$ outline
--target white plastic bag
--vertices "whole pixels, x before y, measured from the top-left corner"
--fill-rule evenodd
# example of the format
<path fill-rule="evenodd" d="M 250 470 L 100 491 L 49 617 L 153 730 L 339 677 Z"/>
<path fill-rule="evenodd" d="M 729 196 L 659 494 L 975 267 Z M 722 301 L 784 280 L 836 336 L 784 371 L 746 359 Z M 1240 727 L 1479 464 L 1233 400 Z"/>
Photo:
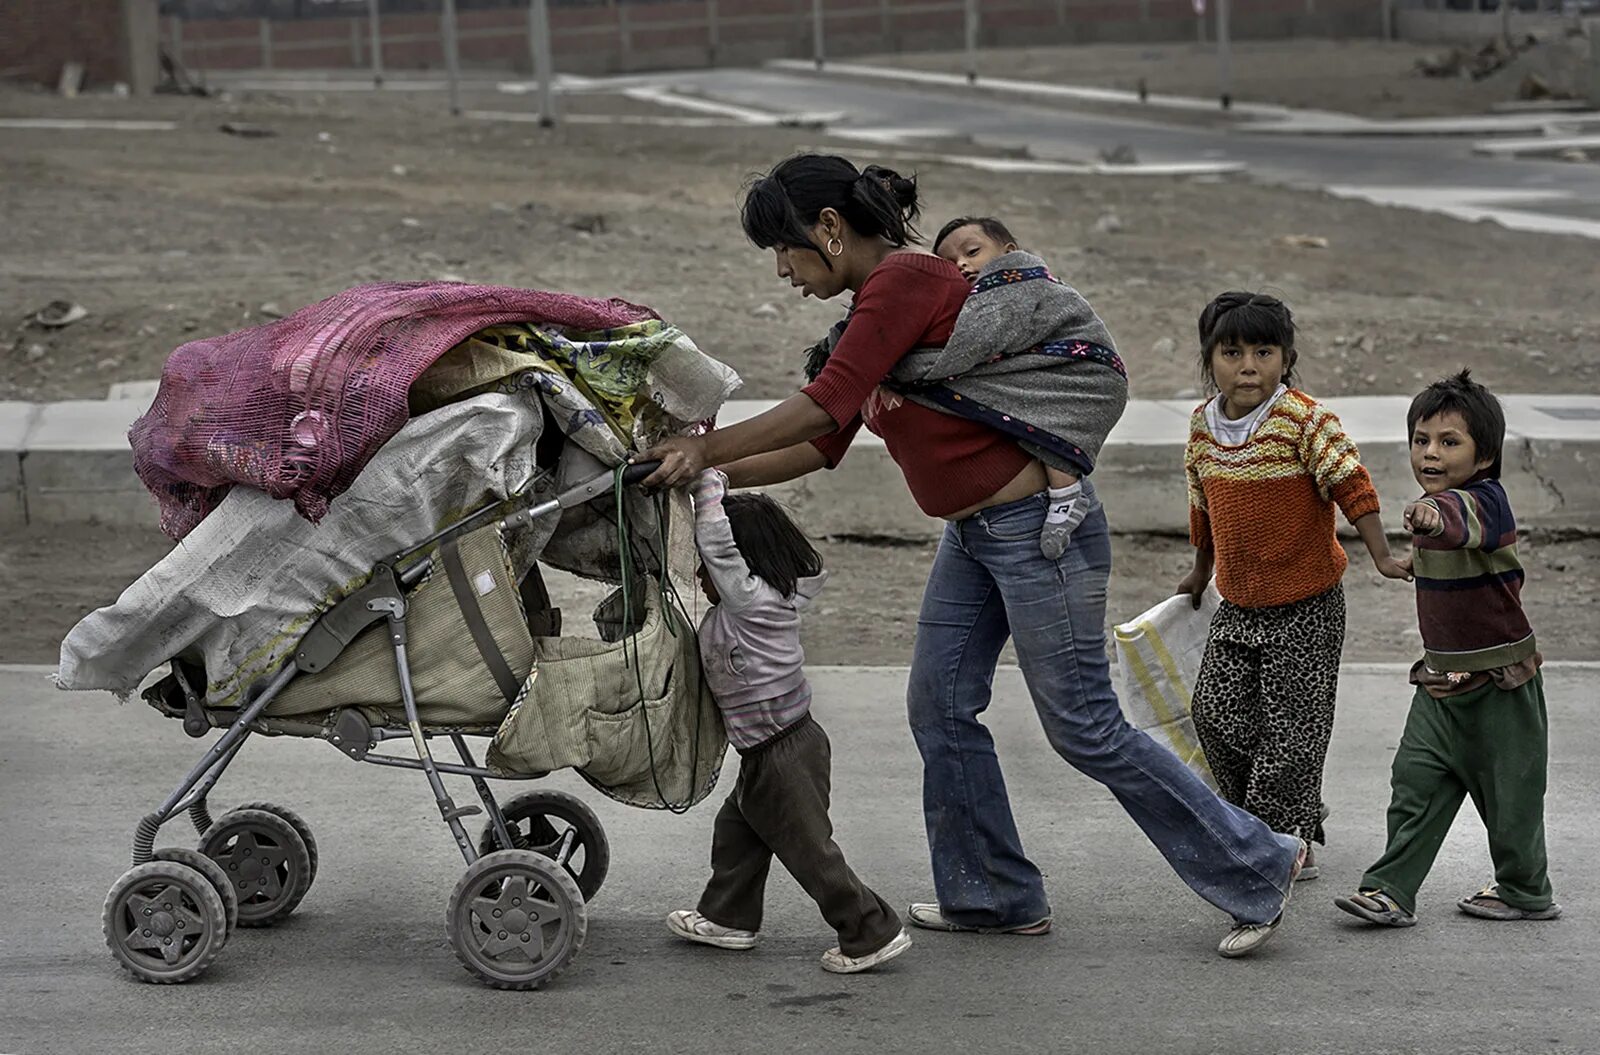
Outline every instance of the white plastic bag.
<path fill-rule="evenodd" d="M 1191 697 L 1207 643 L 1210 623 L 1222 600 L 1213 582 L 1208 586 L 1197 611 L 1188 595 L 1173 596 L 1131 620 L 1113 628 L 1118 665 L 1119 695 L 1127 720 L 1177 755 L 1181 761 L 1215 789 L 1215 784 L 1190 718 Z"/>

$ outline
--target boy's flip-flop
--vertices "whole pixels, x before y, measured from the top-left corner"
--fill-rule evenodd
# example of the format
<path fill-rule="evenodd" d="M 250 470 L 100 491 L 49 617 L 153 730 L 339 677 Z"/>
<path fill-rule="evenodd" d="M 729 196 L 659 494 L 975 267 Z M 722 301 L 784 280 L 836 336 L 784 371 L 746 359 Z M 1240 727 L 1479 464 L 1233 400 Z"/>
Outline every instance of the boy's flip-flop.
<path fill-rule="evenodd" d="M 1525 920 L 1536 921 L 1553 920 L 1560 917 L 1562 911 L 1559 905 L 1553 903 L 1543 910 L 1522 909 L 1508 904 L 1499 896 L 1497 887 L 1492 885 L 1474 894 L 1460 899 L 1457 903 L 1459 909 L 1466 914 L 1481 918 L 1500 921 L 1518 921 Z"/>
<path fill-rule="evenodd" d="M 1052 926 L 1052 918 L 1049 914 L 1036 921 L 1007 927 L 983 927 L 958 924 L 946 919 L 937 903 L 913 903 L 908 907 L 907 917 L 913 925 L 925 929 L 950 932 L 990 934 L 1007 934 L 1029 936 L 1041 936 L 1049 933 Z"/>
<path fill-rule="evenodd" d="M 1334 904 L 1343 911 L 1374 924 L 1395 927 L 1411 927 L 1417 922 L 1416 916 L 1403 908 L 1386 893 L 1380 890 L 1368 890 L 1349 896 L 1342 896 L 1334 899 Z"/>

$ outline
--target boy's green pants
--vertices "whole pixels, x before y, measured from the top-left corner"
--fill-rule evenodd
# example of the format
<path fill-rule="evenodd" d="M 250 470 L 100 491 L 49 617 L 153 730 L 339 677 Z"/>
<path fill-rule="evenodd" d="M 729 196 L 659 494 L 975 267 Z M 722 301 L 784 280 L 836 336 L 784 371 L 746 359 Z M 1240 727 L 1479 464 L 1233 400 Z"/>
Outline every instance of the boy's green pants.
<path fill-rule="evenodd" d="M 1417 895 L 1465 797 L 1470 795 L 1486 827 L 1499 895 L 1507 905 L 1531 911 L 1547 908 L 1553 901 L 1548 878 L 1544 826 L 1544 800 L 1547 778 L 1547 716 L 1541 674 L 1528 682 L 1509 692 L 1490 684 L 1457 696 L 1437 700 L 1418 687 L 1392 767 L 1392 797 L 1387 816 L 1388 848 L 1362 879 L 1361 890 L 1382 889 L 1408 911 L 1415 912 Z"/>

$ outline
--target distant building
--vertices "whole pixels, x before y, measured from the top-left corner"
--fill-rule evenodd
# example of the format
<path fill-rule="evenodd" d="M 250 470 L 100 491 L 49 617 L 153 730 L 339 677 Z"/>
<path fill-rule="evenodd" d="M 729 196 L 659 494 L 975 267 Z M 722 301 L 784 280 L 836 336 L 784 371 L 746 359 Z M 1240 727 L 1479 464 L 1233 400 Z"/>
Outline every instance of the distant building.
<path fill-rule="evenodd" d="M 0 78 L 56 85 L 66 63 L 83 64 L 88 85 L 127 84 L 137 95 L 154 91 L 159 75 L 159 35 L 158 0 L 6 0 L 0 13 Z"/>

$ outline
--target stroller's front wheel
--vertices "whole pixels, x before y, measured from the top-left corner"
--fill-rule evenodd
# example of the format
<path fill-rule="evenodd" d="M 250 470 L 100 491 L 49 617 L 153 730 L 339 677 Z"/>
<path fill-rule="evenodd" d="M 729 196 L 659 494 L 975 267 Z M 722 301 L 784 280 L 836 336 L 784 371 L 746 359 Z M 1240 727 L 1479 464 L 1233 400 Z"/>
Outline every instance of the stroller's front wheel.
<path fill-rule="evenodd" d="M 500 850 L 483 856 L 470 865 L 450 896 L 447 914 L 447 933 L 457 957 L 466 969 L 493 988 L 517 990 L 538 989 L 562 971 L 583 947 L 588 922 L 582 895 L 570 874 L 547 858 L 530 850 Z"/>
<path fill-rule="evenodd" d="M 222 899 L 206 876 L 186 863 L 158 860 L 133 867 L 122 875 L 110 889 L 103 909 L 103 930 L 108 947 L 121 965 L 142 981 L 160 984 L 183 983 L 197 976 L 209 966 L 225 944 L 228 933 L 226 910 Z"/>
<path fill-rule="evenodd" d="M 203 874 L 220 896 L 225 908 L 227 929 L 230 934 L 237 927 L 239 915 L 239 901 L 233 885 L 229 882 L 227 872 L 216 862 L 199 851 L 177 847 L 164 847 L 153 851 L 152 860 L 175 862 L 189 866 Z"/>

